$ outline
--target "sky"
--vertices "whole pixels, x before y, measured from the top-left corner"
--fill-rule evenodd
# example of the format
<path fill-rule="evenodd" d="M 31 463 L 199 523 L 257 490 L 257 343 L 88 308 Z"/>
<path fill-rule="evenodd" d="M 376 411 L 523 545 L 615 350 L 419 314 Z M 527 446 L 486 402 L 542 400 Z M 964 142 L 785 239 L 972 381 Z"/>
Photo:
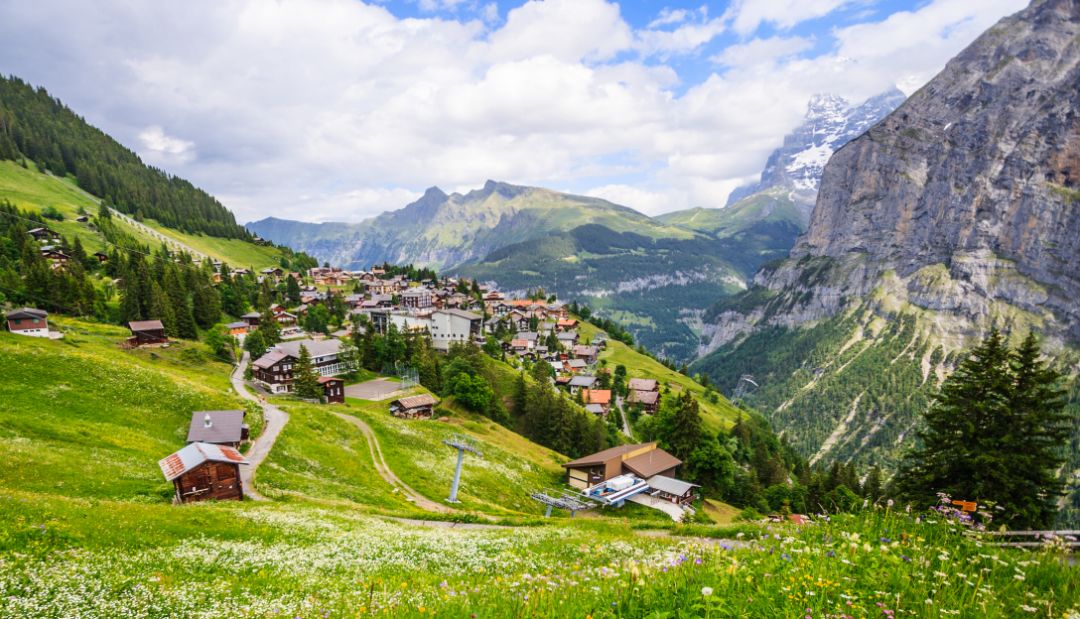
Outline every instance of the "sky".
<path fill-rule="evenodd" d="M 1026 6 L 1022 0 L 733 0 L 729 2 L 566 0 L 493 1 L 485 0 L 192 0 L 166 3 L 130 0 L 0 0 L 0 74 L 16 75 L 44 88 L 153 165 L 188 179 L 215 195 L 244 222 L 271 216 L 309 221 L 357 221 L 407 204 L 433 185 L 450 192 L 478 188 L 488 179 L 599 196 L 652 215 L 695 206 L 722 207 L 731 189 L 756 180 L 769 154 L 800 121 L 811 95 L 830 92 L 856 103 L 896 85 L 910 95 L 993 22 Z"/>

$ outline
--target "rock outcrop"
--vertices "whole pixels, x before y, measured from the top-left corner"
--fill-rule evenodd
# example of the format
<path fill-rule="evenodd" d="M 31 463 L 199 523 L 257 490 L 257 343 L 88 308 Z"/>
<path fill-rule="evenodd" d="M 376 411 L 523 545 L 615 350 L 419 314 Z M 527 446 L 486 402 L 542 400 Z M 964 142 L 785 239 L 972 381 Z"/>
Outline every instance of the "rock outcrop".
<path fill-rule="evenodd" d="M 717 305 L 703 353 L 732 342 L 761 325 L 797 326 L 832 316 L 856 304 L 866 304 L 885 317 L 908 310 L 937 313 L 931 325 L 938 337 L 957 342 L 992 325 L 1037 329 L 1055 343 L 1080 341 L 1080 4 L 1076 0 L 1036 0 L 1026 10 L 1002 20 L 950 62 L 943 71 L 880 123 L 839 149 L 827 163 L 809 226 L 785 263 L 761 272 L 746 297 Z"/>

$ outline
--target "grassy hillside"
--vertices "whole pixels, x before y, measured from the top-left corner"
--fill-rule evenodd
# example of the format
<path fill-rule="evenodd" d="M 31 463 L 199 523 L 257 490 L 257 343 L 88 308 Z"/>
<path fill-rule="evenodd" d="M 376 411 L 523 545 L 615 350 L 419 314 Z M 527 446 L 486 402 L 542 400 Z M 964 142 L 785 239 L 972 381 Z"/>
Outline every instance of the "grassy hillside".
<path fill-rule="evenodd" d="M 1078 581 L 1058 554 L 987 550 L 942 522 L 916 524 L 914 514 L 877 510 L 855 517 L 839 516 L 813 527 L 740 528 L 748 536 L 716 544 L 704 539 L 640 535 L 623 518 L 556 518 L 539 525 L 522 494 L 555 472 L 553 455 L 486 421 L 451 411 L 456 422 L 407 422 L 390 419 L 380 404 L 357 401 L 334 407 L 287 403 L 291 419 L 256 483 L 276 500 L 172 505 L 155 461 L 182 444 L 191 409 L 238 406 L 226 383 L 228 367 L 208 360 L 200 346 L 190 344 L 150 351 L 124 351 L 115 346 L 123 330 L 59 319 L 69 335 L 60 342 L 0 334 L 0 359 L 6 372 L 0 386 L 0 447 L 6 456 L 0 471 L 0 617 L 348 617 L 372 615 L 402 617 L 658 617 L 678 607 L 695 616 L 879 615 L 883 610 L 918 615 L 927 611 L 972 609 L 981 617 L 1008 617 L 1024 606 L 1046 616 L 1080 612 Z M 331 413 L 346 412 L 368 420 L 384 444 L 385 457 L 406 482 L 436 498 L 446 490 L 446 449 L 437 441 L 451 430 L 477 437 L 486 459 L 466 462 L 461 506 L 509 516 L 512 526 L 439 526 L 381 517 L 380 513 L 416 516 L 370 469 L 361 436 Z M 725 531 L 695 526 L 677 533 L 719 535 Z M 958 564 L 979 577 L 977 589 L 953 568 Z M 731 514 L 717 505 L 718 519 Z"/>
<path fill-rule="evenodd" d="M 64 221 L 50 221 L 49 226 L 70 239 L 78 237 L 89 252 L 107 249 L 104 239 L 88 224 L 74 221 L 81 209 L 92 216 L 98 213 L 98 199 L 79 188 L 73 179 L 56 177 L 50 174 L 38 172 L 31 162 L 26 169 L 12 161 L 0 160 L 0 200 L 7 200 L 19 208 L 39 212 L 50 205 L 64 216 Z M 239 239 L 229 239 L 198 234 L 187 234 L 168 228 L 148 219 L 145 224 L 161 233 L 206 254 L 235 266 L 260 268 L 278 265 L 282 254 L 280 249 L 270 246 L 262 246 Z M 162 243 L 139 229 L 117 220 L 118 224 L 137 241 L 151 248 L 157 247 Z"/>
<path fill-rule="evenodd" d="M 128 335 L 128 330 L 82 322 L 51 320 L 66 330 L 66 338 L 56 341 L 0 333 L 0 364 L 5 368 L 0 387 L 0 449 L 5 455 L 5 466 L 0 467 L 0 488 L 84 498 L 160 501 L 171 494 L 171 486 L 163 480 L 156 461 L 183 445 L 192 411 L 244 407 L 227 386 L 227 366 L 213 361 L 200 344 L 184 343 L 153 351 L 123 351 L 116 344 Z M 259 415 L 248 415 L 255 431 L 259 431 Z"/>
<path fill-rule="evenodd" d="M 709 428 L 715 430 L 729 430 L 741 412 L 721 395 L 717 394 L 717 402 L 711 402 L 706 396 L 706 389 L 691 378 L 667 367 L 650 357 L 642 354 L 620 342 L 612 340 L 608 342 L 607 349 L 600 354 L 599 358 L 611 369 L 620 364 L 626 366 L 629 378 L 649 378 L 657 380 L 661 386 L 661 392 L 666 386 L 673 394 L 686 390 L 693 394 L 698 400 L 703 419 Z"/>

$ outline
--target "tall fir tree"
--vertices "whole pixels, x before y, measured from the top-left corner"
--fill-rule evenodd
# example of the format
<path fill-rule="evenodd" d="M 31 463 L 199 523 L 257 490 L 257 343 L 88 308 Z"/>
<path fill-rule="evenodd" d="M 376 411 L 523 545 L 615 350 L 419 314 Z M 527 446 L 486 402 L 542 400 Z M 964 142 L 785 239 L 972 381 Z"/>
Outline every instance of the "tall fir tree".
<path fill-rule="evenodd" d="M 904 499 L 931 505 L 940 491 L 954 498 L 982 502 L 993 501 L 1003 508 L 996 519 L 1012 527 L 1046 527 L 1052 523 L 1063 487 L 1055 472 L 1063 460 L 1058 450 L 1069 435 L 1071 422 L 1064 409 L 1065 398 L 1060 386 L 1061 375 L 1043 363 L 1037 341 L 1030 335 L 1016 351 L 1010 351 L 1003 337 L 995 328 L 960 364 L 955 372 L 945 381 L 924 417 L 925 429 L 918 434 L 922 444 L 907 455 L 895 480 L 895 491 Z"/>
<path fill-rule="evenodd" d="M 317 399 L 322 396 L 322 389 L 318 381 L 319 376 L 315 369 L 309 352 L 305 345 L 300 345 L 299 357 L 293 369 L 293 391 L 297 396 L 302 398 Z"/>

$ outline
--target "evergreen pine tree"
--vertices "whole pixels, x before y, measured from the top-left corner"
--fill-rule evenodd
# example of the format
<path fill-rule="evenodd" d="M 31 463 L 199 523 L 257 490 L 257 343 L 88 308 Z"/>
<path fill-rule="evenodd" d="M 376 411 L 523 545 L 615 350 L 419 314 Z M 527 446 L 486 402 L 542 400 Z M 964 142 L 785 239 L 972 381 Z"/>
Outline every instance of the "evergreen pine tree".
<path fill-rule="evenodd" d="M 945 381 L 924 417 L 926 428 L 919 434 L 922 444 L 907 455 L 896 478 L 896 491 L 902 498 L 926 505 L 934 503 L 937 491 L 958 499 L 995 502 L 1004 509 L 998 519 L 1013 527 L 1045 527 L 1052 522 L 1062 487 L 1054 470 L 1063 462 L 1056 451 L 1069 435 L 1070 418 L 1064 413 L 1064 395 L 1059 386 L 1060 375 L 1042 363 L 1037 341 L 1031 336 L 1013 353 L 995 328 L 959 365 L 956 371 Z"/>
<path fill-rule="evenodd" d="M 322 395 L 322 389 L 318 381 L 319 376 L 315 369 L 309 352 L 305 345 L 300 346 L 298 362 L 293 367 L 293 391 L 298 397 L 312 399 L 319 399 Z"/>

